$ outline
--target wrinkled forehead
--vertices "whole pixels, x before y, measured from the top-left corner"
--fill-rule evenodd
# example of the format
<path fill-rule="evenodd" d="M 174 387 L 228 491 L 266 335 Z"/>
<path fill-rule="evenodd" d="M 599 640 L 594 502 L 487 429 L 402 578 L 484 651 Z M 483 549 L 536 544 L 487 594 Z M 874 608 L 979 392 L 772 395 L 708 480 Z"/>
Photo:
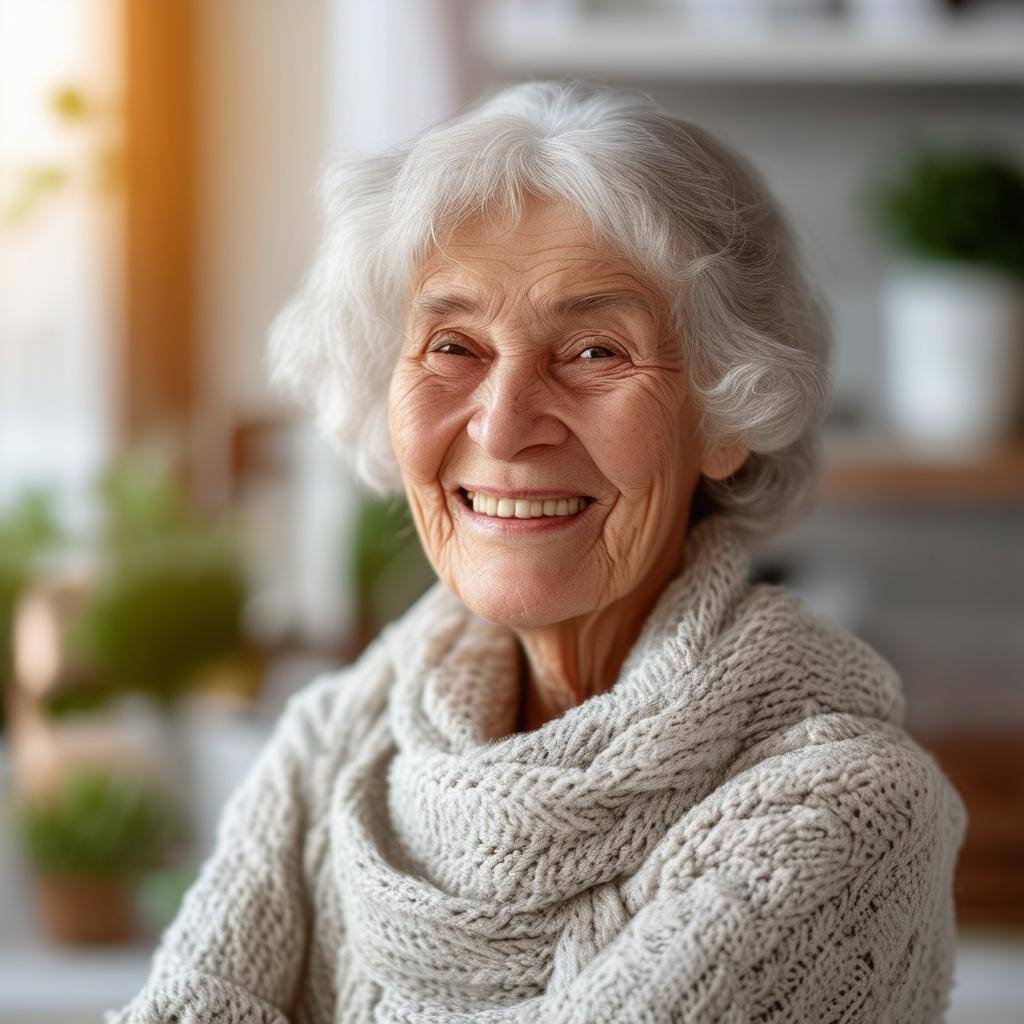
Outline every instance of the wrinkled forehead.
<path fill-rule="evenodd" d="M 607 242 L 568 204 L 534 199 L 525 204 L 518 219 L 486 213 L 474 215 L 438 234 L 438 240 L 427 249 L 413 276 L 408 312 L 413 316 L 434 310 L 433 297 L 442 293 L 471 295 L 481 289 L 541 298 L 556 303 L 581 295 L 613 294 L 627 299 L 633 295 L 636 306 L 659 318 L 664 314 L 664 300 L 652 282 L 633 262 Z"/>

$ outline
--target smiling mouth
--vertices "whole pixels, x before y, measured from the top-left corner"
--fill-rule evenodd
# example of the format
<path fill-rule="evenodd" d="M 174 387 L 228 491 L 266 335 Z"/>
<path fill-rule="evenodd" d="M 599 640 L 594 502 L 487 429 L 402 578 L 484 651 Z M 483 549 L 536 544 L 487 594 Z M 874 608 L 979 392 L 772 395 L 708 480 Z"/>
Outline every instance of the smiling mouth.
<path fill-rule="evenodd" d="M 521 519 L 570 517 L 583 511 L 594 499 L 590 496 L 582 495 L 569 498 L 510 498 L 471 491 L 459 486 L 458 492 L 463 504 L 478 514 L 496 518 L 512 518 Z"/>

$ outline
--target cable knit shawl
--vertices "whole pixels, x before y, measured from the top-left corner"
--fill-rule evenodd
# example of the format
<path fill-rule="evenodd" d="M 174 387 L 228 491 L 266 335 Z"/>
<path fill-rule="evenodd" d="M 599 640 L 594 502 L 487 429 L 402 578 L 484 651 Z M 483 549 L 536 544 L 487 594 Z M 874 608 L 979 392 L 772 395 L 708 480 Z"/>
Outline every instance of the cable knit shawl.
<path fill-rule="evenodd" d="M 748 551 L 717 514 L 691 527 L 683 569 L 659 597 L 613 686 L 527 734 L 514 730 L 519 686 L 514 633 L 477 617 L 438 583 L 354 665 L 314 681 L 293 697 L 256 764 L 225 810 L 215 847 L 156 952 L 149 981 L 130 1005 L 105 1015 L 105 1024 L 318 1024 L 472 1022 L 859 1022 L 941 1022 L 951 983 L 954 952 L 953 869 L 967 821 L 962 801 L 934 760 L 904 732 L 901 682 L 889 664 L 861 640 L 815 614 L 783 587 L 750 583 Z"/>

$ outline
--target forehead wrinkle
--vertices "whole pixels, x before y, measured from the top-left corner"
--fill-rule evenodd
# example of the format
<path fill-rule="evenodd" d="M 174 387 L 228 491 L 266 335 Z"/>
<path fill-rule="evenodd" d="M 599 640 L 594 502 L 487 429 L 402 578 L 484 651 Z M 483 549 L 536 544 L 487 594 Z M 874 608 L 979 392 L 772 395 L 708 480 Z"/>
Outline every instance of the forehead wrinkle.
<path fill-rule="evenodd" d="M 435 252 L 423 267 L 411 300 L 408 306 L 407 323 L 415 325 L 460 312 L 470 315 L 481 315 L 494 305 L 493 297 L 483 304 L 474 296 L 475 286 L 479 287 L 481 274 L 444 252 Z M 438 277 L 442 280 L 436 285 L 437 291 L 423 291 L 426 287 Z M 460 278 L 459 273 L 475 280 L 470 282 L 468 289 Z M 444 260 L 441 266 L 432 265 L 441 256 Z M 453 267 L 456 272 L 451 281 Z"/>
<path fill-rule="evenodd" d="M 638 309 L 646 313 L 655 323 L 659 319 L 653 305 L 640 295 L 630 291 L 608 291 L 606 292 L 592 292 L 556 300 L 545 300 L 542 304 L 545 308 L 546 315 L 554 319 L 569 319 L 610 308 L 625 306 Z"/>
<path fill-rule="evenodd" d="M 630 269 L 626 269 L 616 261 L 601 261 L 589 274 L 570 275 L 570 280 L 552 284 L 552 275 L 548 275 L 530 285 L 527 292 L 530 303 L 549 321 L 563 321 L 617 308 L 636 309 L 646 314 L 654 325 L 660 324 L 664 303 L 660 295 L 651 289 Z"/>
<path fill-rule="evenodd" d="M 408 311 L 410 325 L 459 313 L 491 320 L 503 311 L 517 319 L 528 313 L 515 307 L 523 300 L 546 322 L 561 322 L 615 308 L 635 309 L 647 315 L 656 326 L 660 321 L 662 302 L 621 258 L 587 244 L 559 245 L 548 240 L 539 251 L 517 254 L 520 258 L 512 262 L 493 240 L 462 242 L 435 250 L 423 266 L 418 286 Z M 472 267 L 471 263 L 501 265 L 511 271 L 511 278 Z M 518 300 L 506 292 L 509 284 L 521 294 Z M 521 270 L 514 264 L 524 261 L 529 265 Z M 436 290 L 423 290 L 434 282 Z M 515 278 L 524 278 L 517 288 Z M 486 254 L 473 250 L 492 250 Z"/>

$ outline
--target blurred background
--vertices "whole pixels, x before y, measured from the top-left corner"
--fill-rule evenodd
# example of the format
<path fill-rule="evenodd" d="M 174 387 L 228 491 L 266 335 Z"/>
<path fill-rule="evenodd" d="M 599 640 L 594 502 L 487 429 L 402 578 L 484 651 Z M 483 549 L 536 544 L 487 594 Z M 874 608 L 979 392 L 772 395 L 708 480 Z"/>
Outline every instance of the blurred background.
<path fill-rule="evenodd" d="M 877 647 L 904 676 L 910 733 L 937 756 L 967 803 L 970 823 L 955 886 L 961 935 L 951 1022 L 1024 1020 L 1024 131 L 1024 4 L 933 0 L 191 0 L 0 0 L 0 671 L 5 686 L 0 738 L 0 1024 L 78 1024 L 126 1001 L 142 985 L 153 943 L 210 846 L 223 801 L 241 779 L 287 697 L 317 674 L 344 664 L 432 581 L 403 504 L 362 495 L 300 413 L 268 394 L 262 365 L 266 327 L 298 283 L 317 239 L 316 177 L 333 156 L 397 143 L 503 84 L 527 78 L 573 76 L 643 88 L 669 109 L 709 127 L 756 162 L 793 218 L 811 274 L 829 299 L 835 328 L 835 397 L 826 428 L 827 468 L 817 511 L 804 523 L 754 551 L 758 578 L 783 583 Z"/>

